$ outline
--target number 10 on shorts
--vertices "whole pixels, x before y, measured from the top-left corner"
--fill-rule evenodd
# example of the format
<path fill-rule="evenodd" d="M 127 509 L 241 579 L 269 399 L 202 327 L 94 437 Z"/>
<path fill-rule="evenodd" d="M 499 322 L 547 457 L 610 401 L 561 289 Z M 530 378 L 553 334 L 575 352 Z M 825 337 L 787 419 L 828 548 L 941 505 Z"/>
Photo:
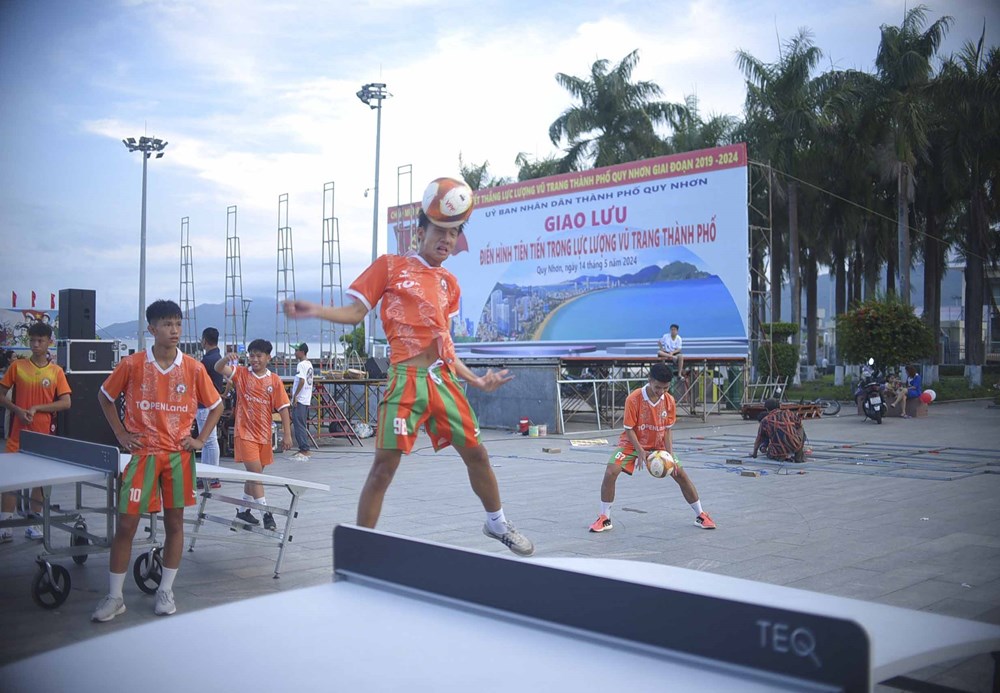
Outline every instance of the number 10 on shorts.
<path fill-rule="evenodd" d="M 134 503 L 140 502 L 142 493 L 142 488 L 129 488 L 129 502 Z"/>
<path fill-rule="evenodd" d="M 407 428 L 407 424 L 405 418 L 394 417 L 393 427 L 395 435 L 400 436 L 404 436 L 408 435 Z"/>

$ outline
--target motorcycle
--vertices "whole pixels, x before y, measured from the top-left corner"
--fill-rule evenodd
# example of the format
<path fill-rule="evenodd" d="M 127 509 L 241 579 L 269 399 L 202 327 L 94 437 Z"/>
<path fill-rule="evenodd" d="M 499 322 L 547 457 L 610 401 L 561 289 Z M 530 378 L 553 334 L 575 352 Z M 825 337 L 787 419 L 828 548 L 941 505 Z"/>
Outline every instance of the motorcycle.
<path fill-rule="evenodd" d="M 888 408 L 882 397 L 884 379 L 874 367 L 874 359 L 870 358 L 867 364 L 862 367 L 861 378 L 854 397 L 861 397 L 861 404 L 865 419 L 872 419 L 878 424 L 882 424 L 882 419 Z"/>

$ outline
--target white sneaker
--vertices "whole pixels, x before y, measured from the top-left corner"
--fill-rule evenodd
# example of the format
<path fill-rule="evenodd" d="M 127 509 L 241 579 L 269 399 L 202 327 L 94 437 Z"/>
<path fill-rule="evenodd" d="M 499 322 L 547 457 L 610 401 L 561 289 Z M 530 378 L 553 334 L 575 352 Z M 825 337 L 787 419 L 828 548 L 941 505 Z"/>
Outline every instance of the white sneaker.
<path fill-rule="evenodd" d="M 310 457 L 306 455 L 299 452 L 292 456 L 293 461 L 301 462 L 305 462 L 310 461 Z"/>
<path fill-rule="evenodd" d="M 499 541 L 516 554 L 522 556 L 529 556 L 533 554 L 534 550 L 533 543 L 517 530 L 509 522 L 505 522 L 505 531 L 500 534 L 494 532 L 490 529 L 488 524 L 484 524 L 483 529 L 484 534 Z"/>
<path fill-rule="evenodd" d="M 29 526 L 25 528 L 25 538 L 32 540 L 41 540 L 44 538 L 44 534 L 42 530 L 39 526 L 35 525 L 36 526 Z"/>
<path fill-rule="evenodd" d="M 154 613 L 161 616 L 174 614 L 176 610 L 173 593 L 171 590 L 157 590 L 155 601 Z"/>
<path fill-rule="evenodd" d="M 92 621 L 99 622 L 106 622 L 125 612 L 126 609 L 123 598 L 116 598 L 109 594 L 104 597 L 95 610 L 92 615 Z"/>

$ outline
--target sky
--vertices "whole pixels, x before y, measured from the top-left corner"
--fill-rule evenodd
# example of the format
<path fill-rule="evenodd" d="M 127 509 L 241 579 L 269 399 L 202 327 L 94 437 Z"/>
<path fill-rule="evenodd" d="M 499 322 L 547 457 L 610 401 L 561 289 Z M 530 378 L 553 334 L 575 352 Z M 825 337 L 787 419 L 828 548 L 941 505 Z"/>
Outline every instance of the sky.
<path fill-rule="evenodd" d="M 339 222 L 344 288 L 371 261 L 377 117 L 355 94 L 367 82 L 388 84 L 381 120 L 378 228 L 380 253 L 387 251 L 385 208 L 419 198 L 427 181 L 458 172 L 460 155 L 468 165 L 488 161 L 493 176 L 516 176 L 515 156 L 545 157 L 561 150 L 548 139 L 548 126 L 574 101 L 554 80 L 558 72 L 585 77 L 596 59 L 616 62 L 636 48 L 641 56 L 633 78 L 655 81 L 669 102 L 696 93 L 702 114 L 742 114 L 745 91 L 734 53 L 741 48 L 769 63 L 778 59 L 779 45 L 805 26 L 824 53 L 823 68 L 873 70 L 881 24 L 900 24 L 906 5 L 899 0 L 785 2 L 780 0 L 550 1 L 361 0 L 354 2 L 162 0 L 1 0 L 0 22 L 0 308 L 37 291 L 40 306 L 61 288 L 96 288 L 99 326 L 137 318 L 142 162 L 120 140 L 145 134 L 168 141 L 163 159 L 148 160 L 146 300 L 179 297 L 181 218 L 188 217 L 197 304 L 224 302 L 227 208 L 236 205 L 244 296 L 272 298 L 276 294 L 278 196 L 288 193 L 296 290 L 319 295 L 324 183 L 335 183 L 334 213 Z M 1000 31 L 1000 4 L 990 0 L 928 0 L 931 21 L 944 14 L 955 18 L 941 55 L 979 38 L 985 22 L 988 43 L 996 45 Z"/>

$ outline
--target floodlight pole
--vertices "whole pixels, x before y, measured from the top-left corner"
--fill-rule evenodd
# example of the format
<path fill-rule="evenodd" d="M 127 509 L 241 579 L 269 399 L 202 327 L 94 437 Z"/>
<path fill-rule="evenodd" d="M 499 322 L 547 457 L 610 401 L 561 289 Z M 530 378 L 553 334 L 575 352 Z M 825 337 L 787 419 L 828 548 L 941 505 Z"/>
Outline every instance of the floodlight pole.
<path fill-rule="evenodd" d="M 357 93 L 358 98 L 372 109 L 377 110 L 377 121 L 375 159 L 375 171 L 373 193 L 374 202 L 373 211 L 372 246 L 372 262 L 374 263 L 378 256 L 378 216 L 379 210 L 378 203 L 380 151 L 381 109 L 382 101 L 389 96 L 384 83 L 370 83 L 364 85 Z M 368 356 L 374 356 L 375 313 L 373 309 L 369 314 L 368 326 L 366 338 Z M 375 104 L 370 103 L 375 99 Z"/>
<path fill-rule="evenodd" d="M 129 152 L 140 151 L 143 157 L 141 212 L 139 288 L 138 323 L 137 329 L 138 337 L 137 351 L 145 350 L 146 334 L 145 315 L 146 235 L 147 185 L 147 161 L 152 154 L 156 152 L 156 158 L 162 158 L 163 150 L 168 143 L 158 139 L 144 136 L 139 139 L 138 143 L 132 138 L 122 140 Z"/>

